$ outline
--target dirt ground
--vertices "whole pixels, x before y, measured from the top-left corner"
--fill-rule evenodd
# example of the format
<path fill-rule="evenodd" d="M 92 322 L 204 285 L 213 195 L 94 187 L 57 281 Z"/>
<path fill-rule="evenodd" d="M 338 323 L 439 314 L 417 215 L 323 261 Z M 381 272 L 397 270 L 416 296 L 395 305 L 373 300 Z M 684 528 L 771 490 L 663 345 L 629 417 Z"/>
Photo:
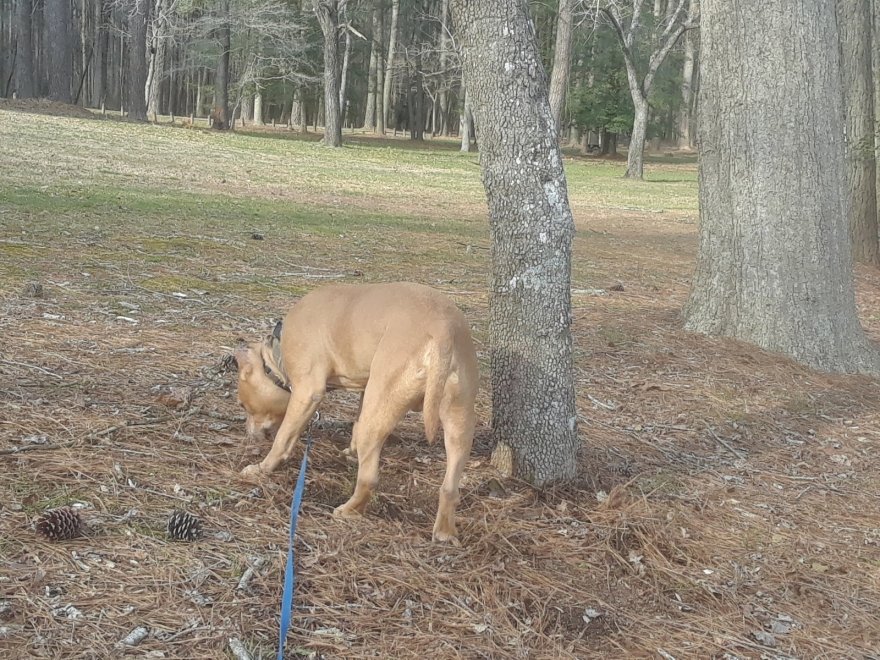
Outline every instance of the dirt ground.
<path fill-rule="evenodd" d="M 573 293 L 577 385 L 583 447 L 578 482 L 544 492 L 498 477 L 489 464 L 488 391 L 480 393 L 478 440 L 465 477 L 459 515 L 461 548 L 432 544 L 429 537 L 444 467 L 442 444 L 426 445 L 417 414 L 407 419 L 384 450 L 379 492 L 362 521 L 334 521 L 329 513 L 351 493 L 355 469 L 344 459 L 356 400 L 349 394 L 329 394 L 318 423 L 297 541 L 298 588 L 288 654 L 324 658 L 880 658 L 880 390 L 871 378 L 819 374 L 737 342 L 689 335 L 680 324 L 696 247 L 694 163 L 653 165 L 661 180 L 641 186 L 642 203 L 603 197 L 596 161 L 568 160 L 577 229 Z M 350 192 L 345 211 L 327 201 L 350 184 L 335 183 L 322 190 L 225 174 L 222 186 L 203 143 L 204 167 L 190 165 L 192 179 L 161 184 L 199 197 L 186 213 L 107 190 L 100 168 L 123 172 L 122 162 L 67 162 L 50 150 L 59 133 L 71 143 L 98 123 L 20 115 L 0 110 L 0 143 L 7 169 L 0 202 L 0 656 L 12 658 L 232 658 L 230 638 L 241 642 L 253 657 L 273 657 L 277 636 L 290 500 L 300 455 L 259 489 L 237 480 L 238 471 L 268 449 L 247 443 L 227 356 L 240 338 L 258 338 L 298 295 L 321 282 L 413 278 L 449 291 L 473 323 L 486 375 L 487 238 L 477 170 L 469 163 L 463 192 L 443 208 L 444 191 L 424 186 L 425 196 L 401 196 L 401 208 L 421 220 L 371 220 L 393 200 Z M 77 506 L 89 529 L 74 541 L 49 542 L 36 535 L 33 523 L 44 510 L 59 505 Z M 276 199 L 278 185 L 292 198 L 284 202 L 322 215 L 329 227 L 275 217 L 276 206 L 198 210 L 214 197 Z M 860 269 L 857 276 L 862 321 L 873 339 L 880 339 L 880 273 Z M 176 508 L 200 517 L 204 535 L 192 543 L 169 541 L 164 524 Z M 46 160 L 39 180 L 28 184 L 25 153 L 10 146 L 18 133 Z M 195 131 L 171 129 L 139 136 L 172 150 Z M 287 155 L 264 151 L 265 169 L 282 176 Z M 133 647 L 120 642 L 140 625 L 148 634 Z M 414 176 L 426 176 L 432 160 L 412 161 Z M 444 228 L 439 217 L 453 208 L 461 223 Z M 371 149 L 366 137 L 348 155 Z M 149 131 L 116 123 L 112 131 Z"/>

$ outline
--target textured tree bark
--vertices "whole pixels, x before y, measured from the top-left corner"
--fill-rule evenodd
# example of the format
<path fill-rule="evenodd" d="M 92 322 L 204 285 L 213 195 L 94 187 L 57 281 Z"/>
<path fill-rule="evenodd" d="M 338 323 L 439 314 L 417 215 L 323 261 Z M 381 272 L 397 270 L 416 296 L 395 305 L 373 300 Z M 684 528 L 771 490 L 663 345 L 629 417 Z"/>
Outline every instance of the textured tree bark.
<path fill-rule="evenodd" d="M 837 15 L 840 34 L 840 54 L 846 123 L 846 139 L 847 181 L 851 205 L 850 232 L 854 260 L 880 266 L 880 244 L 878 240 L 877 189 L 874 135 L 874 118 L 871 50 L 872 46 L 871 5 L 870 0 L 837 0 Z"/>
<path fill-rule="evenodd" d="M 232 128 L 229 107 L 229 78 L 231 41 L 230 8 L 229 0 L 220 0 L 219 7 L 221 25 L 216 32 L 220 51 L 217 68 L 214 79 L 215 95 L 212 113 L 212 127 L 217 130 L 227 130 Z"/>
<path fill-rule="evenodd" d="M 72 103 L 73 99 L 72 82 L 73 74 L 73 59 L 72 18 L 69 0 L 45 0 L 44 8 L 47 31 L 49 98 L 55 101 L 66 103 Z"/>
<path fill-rule="evenodd" d="M 18 98 L 31 98 L 35 95 L 34 90 L 34 65 L 31 23 L 31 15 L 33 11 L 33 0 L 17 0 L 15 10 L 15 30 L 16 34 L 15 41 L 16 46 L 15 63 L 15 90 Z"/>
<path fill-rule="evenodd" d="M 148 115 L 158 115 L 161 111 L 161 97 L 162 83 L 166 66 L 166 54 L 168 38 L 170 27 L 167 14 L 167 0 L 156 0 L 152 27 L 150 76 L 149 75 L 147 110 Z"/>
<path fill-rule="evenodd" d="M 128 118 L 144 122 L 147 118 L 147 109 L 145 93 L 148 63 L 146 46 L 148 13 L 147 0 L 133 0 L 129 9 L 128 20 L 129 39 L 128 44 Z"/>
<path fill-rule="evenodd" d="M 394 75 L 394 62 L 396 54 L 396 48 L 399 12 L 399 0 L 392 0 L 392 10 L 388 52 L 385 71 L 383 90 L 383 106 L 384 124 L 388 126 L 391 116 L 391 92 Z"/>
<path fill-rule="evenodd" d="M 631 135 L 627 161 L 627 168 L 624 176 L 628 178 L 642 179 L 644 171 L 644 152 L 646 139 L 648 119 L 648 100 L 642 97 L 634 97 L 634 115 L 633 130 Z"/>
<path fill-rule="evenodd" d="M 566 94 L 569 83 L 569 74 L 571 66 L 571 50 L 574 0 L 559 0 L 554 57 L 550 83 L 549 100 L 553 117 L 558 132 L 562 131 L 562 120 L 565 107 Z"/>
<path fill-rule="evenodd" d="M 834 4 L 815 0 L 793 3 L 786 0 L 703 0 L 700 69 L 699 153 L 700 251 L 691 295 L 685 311 L 688 330 L 737 338 L 785 355 L 816 369 L 840 372 L 880 373 L 880 358 L 859 325 L 855 303 L 848 224 L 849 206 L 845 176 L 843 99 Z"/>
<path fill-rule="evenodd" d="M 690 127 L 691 123 L 691 98 L 693 90 L 694 67 L 697 35 L 696 30 L 689 30 L 685 37 L 684 59 L 682 67 L 681 104 L 678 131 L 678 149 L 688 149 L 693 145 Z M 699 13 L 699 0 L 691 0 L 688 15 L 688 21 L 692 22 Z"/>
<path fill-rule="evenodd" d="M 314 0 L 314 8 L 322 31 L 324 44 L 323 52 L 324 64 L 324 145 L 338 147 L 342 146 L 342 139 L 339 97 L 339 78 L 338 27 L 339 5 L 338 0 Z"/>
<path fill-rule="evenodd" d="M 480 143 L 482 176 L 489 204 L 492 266 L 489 328 L 491 349 L 494 451 L 492 461 L 502 471 L 540 486 L 574 476 L 579 445 L 573 383 L 570 286 L 571 246 L 574 229 L 555 126 L 548 99 L 547 82 L 526 0 L 451 0 L 451 8 L 462 52 L 464 72 Z"/>

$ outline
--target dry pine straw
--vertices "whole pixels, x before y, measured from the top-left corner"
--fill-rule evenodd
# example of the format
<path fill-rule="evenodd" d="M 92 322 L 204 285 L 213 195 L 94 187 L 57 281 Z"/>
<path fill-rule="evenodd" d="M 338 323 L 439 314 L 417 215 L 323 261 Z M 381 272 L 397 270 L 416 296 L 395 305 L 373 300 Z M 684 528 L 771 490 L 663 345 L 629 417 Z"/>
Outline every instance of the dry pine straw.
<path fill-rule="evenodd" d="M 880 563 L 876 444 L 876 385 L 864 379 L 820 376 L 731 342 L 697 341 L 677 331 L 669 311 L 646 312 L 637 291 L 601 301 L 578 325 L 579 344 L 595 347 L 578 370 L 585 440 L 581 483 L 539 494 L 520 483 L 501 483 L 488 464 L 488 432 L 482 428 L 464 484 L 460 516 L 462 548 L 442 547 L 428 541 L 443 467 L 442 447 L 423 443 L 417 416 L 407 420 L 384 452 L 381 491 L 363 521 L 337 522 L 328 514 L 350 491 L 355 470 L 342 456 L 355 403 L 348 396 L 331 396 L 315 447 L 297 546 L 300 581 L 291 647 L 332 657 L 607 657 L 664 651 L 680 658 L 695 655 L 865 657 L 877 647 Z M 46 434 L 47 446 L 2 456 L 2 635 L 0 649 L 14 657 L 109 657 L 131 629 L 144 624 L 151 633 L 132 652 L 161 652 L 167 657 L 216 657 L 225 653 L 228 637 L 238 637 L 254 652 L 272 653 L 277 625 L 289 501 L 297 460 L 259 490 L 236 481 L 237 471 L 267 448 L 246 445 L 234 394 L 234 373 L 222 368 L 224 333 L 206 329 L 201 341 L 165 329 L 116 327 L 98 338 L 88 310 L 48 323 L 33 300 L 7 298 L 0 329 L 16 353 L 3 352 L 3 450 L 31 444 L 24 438 Z M 91 530 L 87 537 L 64 543 L 41 542 L 30 527 L 37 513 L 47 506 L 80 501 Z M 205 520 L 205 538 L 192 544 L 169 542 L 163 533 L 167 515 L 183 507 Z M 591 333 L 640 308 L 644 329 L 630 336 L 590 337 Z M 258 568 L 244 591 L 237 588 L 242 575 L 257 560 Z"/>
<path fill-rule="evenodd" d="M 690 257 L 681 253 L 680 225 L 656 217 L 647 248 L 637 222 L 614 217 L 616 235 L 632 231 L 625 291 L 598 297 L 575 294 L 576 375 L 583 447 L 579 482 L 540 494 L 517 482 L 501 480 L 489 465 L 489 432 L 482 426 L 464 482 L 459 517 L 462 547 L 444 547 L 428 541 L 444 466 L 442 445 L 426 446 L 416 414 L 404 422 L 383 453 L 380 490 L 363 521 L 335 521 L 329 513 L 351 493 L 355 471 L 342 455 L 355 405 L 350 395 L 329 395 L 315 446 L 297 542 L 299 585 L 289 648 L 332 658 L 385 657 L 499 658 L 726 657 L 869 658 L 880 650 L 880 503 L 876 383 L 865 378 L 823 376 L 735 342 L 695 338 L 679 330 Z M 88 279 L 60 246 L 38 267 L 49 274 L 43 300 L 0 280 L 0 657 L 105 658 L 123 654 L 117 643 L 141 625 L 149 635 L 126 652 L 135 656 L 209 658 L 229 656 L 229 637 L 239 638 L 254 656 L 271 657 L 276 641 L 290 496 L 299 456 L 258 490 L 237 480 L 237 472 L 268 449 L 247 444 L 234 394 L 234 374 L 222 362 L 238 337 L 257 338 L 291 299 L 283 290 L 260 298 L 223 292 L 181 299 L 138 286 L 125 269 L 91 266 Z M 45 508 L 78 502 L 91 531 L 75 541 L 51 544 L 36 537 L 32 523 Z M 485 364 L 483 275 L 452 261 L 454 297 L 475 325 Z M 170 542 L 164 533 L 167 516 L 180 507 L 202 518 L 205 536 L 195 543 Z M 880 277 L 859 271 L 859 302 L 864 322 L 876 339 Z M 436 283 L 433 265 L 405 263 L 400 274 L 383 262 L 374 277 L 413 276 Z M 174 263 L 182 277 L 227 271 L 207 257 Z M 590 250 L 606 250 L 596 261 L 619 259 L 620 249 L 591 234 Z M 137 326 L 120 319 L 119 299 L 140 306 Z M 483 425 L 490 417 L 485 386 L 477 406 Z M 334 256 L 344 245 L 327 244 L 311 246 Z"/>

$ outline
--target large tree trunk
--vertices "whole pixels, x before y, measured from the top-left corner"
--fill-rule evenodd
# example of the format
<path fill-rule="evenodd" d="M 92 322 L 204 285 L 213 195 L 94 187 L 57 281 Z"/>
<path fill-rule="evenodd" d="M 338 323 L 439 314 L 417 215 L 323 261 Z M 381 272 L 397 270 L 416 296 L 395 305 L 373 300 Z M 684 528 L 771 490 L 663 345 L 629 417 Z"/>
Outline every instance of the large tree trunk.
<path fill-rule="evenodd" d="M 212 127 L 217 130 L 227 130 L 232 128 L 229 107 L 229 85 L 231 40 L 230 9 L 229 0 L 221 0 L 219 9 L 221 24 L 217 31 L 217 36 L 220 52 L 214 80 L 215 93 L 214 98 L 214 106 L 212 112 Z"/>
<path fill-rule="evenodd" d="M 339 81 L 338 24 L 338 0 L 314 0 L 314 8 L 322 31 L 324 44 L 323 52 L 324 66 L 324 145 L 336 147 L 342 146 L 342 136 L 339 97 Z"/>
<path fill-rule="evenodd" d="M 383 92 L 383 106 L 384 124 L 387 126 L 390 120 L 391 104 L 391 92 L 394 75 L 394 62 L 396 54 L 396 48 L 400 0 L 392 0 L 392 11 L 388 52 L 384 79 Z"/>
<path fill-rule="evenodd" d="M 579 445 L 573 383 L 570 286 L 571 246 L 574 229 L 556 130 L 548 99 L 547 82 L 526 0 L 452 0 L 451 5 L 461 46 L 467 90 L 472 97 L 481 154 L 481 167 L 489 204 L 492 266 L 489 322 L 493 407 L 494 464 L 502 471 L 540 486 L 574 476 Z"/>
<path fill-rule="evenodd" d="M 837 25 L 833 3 L 791 3 L 786 0 L 702 0 L 701 79 L 699 126 L 700 250 L 692 292 L 686 310 L 686 328 L 695 331 L 738 338 L 825 371 L 879 373 L 880 358 L 863 333 L 856 314 L 848 224 L 849 206 L 845 177 L 844 126 Z"/>
<path fill-rule="evenodd" d="M 15 88 L 18 98 L 31 98 L 35 96 L 34 79 L 34 65 L 31 23 L 31 17 L 33 10 L 33 0 L 17 0 L 15 10 L 16 53 L 15 58 Z"/>
<path fill-rule="evenodd" d="M 49 99 L 66 103 L 72 103 L 73 99 L 72 85 L 74 56 L 73 51 L 72 21 L 70 0 L 45 0 L 44 8 L 47 31 L 47 39 L 49 82 Z"/>
<path fill-rule="evenodd" d="M 563 115 L 565 107 L 566 94 L 569 82 L 569 74 L 571 66 L 571 50 L 574 0 L 559 0 L 559 7 L 557 21 L 553 66 L 551 76 L 549 96 L 550 105 L 557 131 L 561 132 Z"/>
<path fill-rule="evenodd" d="M 145 91 L 148 65 L 146 44 L 147 38 L 148 4 L 146 0 L 133 0 L 128 16 L 128 31 L 129 35 L 128 48 L 128 118 L 144 122 L 147 118 L 147 111 Z"/>
<path fill-rule="evenodd" d="M 840 33 L 840 51 L 846 122 L 847 179 L 851 205 L 850 230 L 854 260 L 873 265 L 880 265 L 880 245 L 878 241 L 877 190 L 874 136 L 874 119 L 871 50 L 871 0 L 837 0 L 837 14 Z"/>
<path fill-rule="evenodd" d="M 678 149 L 689 149 L 693 143 L 691 133 L 691 98 L 693 90 L 694 69 L 697 34 L 696 30 L 689 30 L 685 38 L 684 59 L 682 67 L 681 104 L 680 108 L 678 132 Z M 699 0 L 691 0 L 688 18 L 690 23 L 699 12 Z"/>

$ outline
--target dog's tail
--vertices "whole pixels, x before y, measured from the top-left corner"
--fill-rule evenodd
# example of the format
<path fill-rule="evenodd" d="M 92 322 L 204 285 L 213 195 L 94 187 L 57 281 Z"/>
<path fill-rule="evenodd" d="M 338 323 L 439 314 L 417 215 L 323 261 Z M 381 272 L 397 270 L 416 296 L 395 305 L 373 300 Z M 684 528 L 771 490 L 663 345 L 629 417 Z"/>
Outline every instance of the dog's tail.
<path fill-rule="evenodd" d="M 452 347 L 448 340 L 435 340 L 432 353 L 429 359 L 429 365 L 422 408 L 426 435 L 429 445 L 435 441 L 440 425 L 440 408 L 445 388 L 452 367 Z"/>

